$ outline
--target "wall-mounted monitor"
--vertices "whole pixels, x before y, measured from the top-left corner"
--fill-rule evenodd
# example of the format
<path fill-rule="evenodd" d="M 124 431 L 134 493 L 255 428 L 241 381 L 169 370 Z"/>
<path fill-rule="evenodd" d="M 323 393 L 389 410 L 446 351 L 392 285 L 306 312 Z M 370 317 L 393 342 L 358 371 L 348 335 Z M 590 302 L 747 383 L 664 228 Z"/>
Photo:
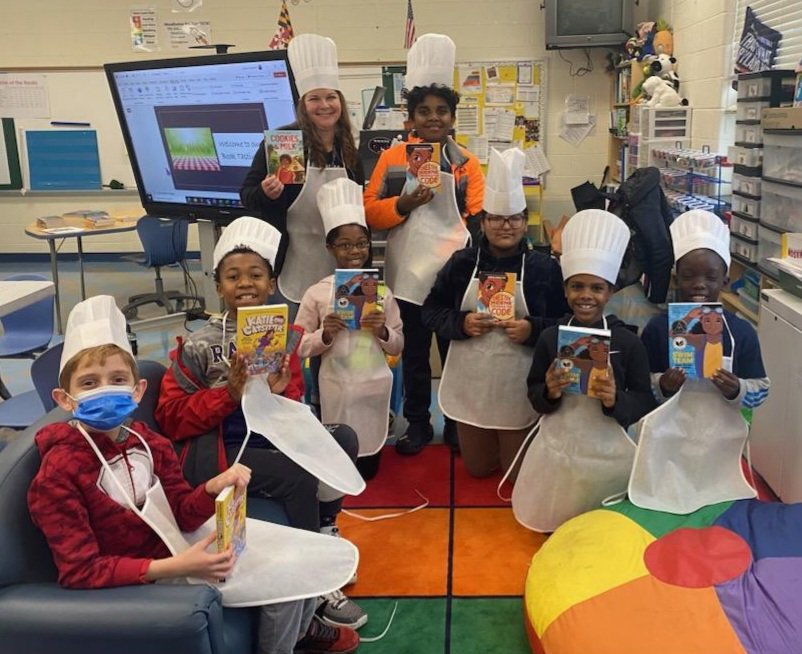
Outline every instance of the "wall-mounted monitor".
<path fill-rule="evenodd" d="M 109 64 L 104 65 L 143 206 L 149 214 L 225 220 L 247 213 L 240 202 L 239 189 L 264 136 L 264 130 L 278 128 L 294 122 L 297 93 L 285 50 L 243 53 Z"/>
<path fill-rule="evenodd" d="M 545 16 L 545 44 L 547 49 L 600 47 L 613 47 L 623 45 L 632 34 L 632 0 L 544 0 Z"/>

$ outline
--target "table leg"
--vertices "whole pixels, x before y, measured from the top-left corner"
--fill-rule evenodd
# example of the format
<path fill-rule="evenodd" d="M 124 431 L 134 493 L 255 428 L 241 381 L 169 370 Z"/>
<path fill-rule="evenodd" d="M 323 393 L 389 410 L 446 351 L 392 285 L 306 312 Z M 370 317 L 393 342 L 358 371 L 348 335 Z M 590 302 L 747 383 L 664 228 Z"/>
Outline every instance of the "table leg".
<path fill-rule="evenodd" d="M 63 328 L 60 299 L 60 291 L 58 275 L 57 252 L 55 243 L 55 239 L 48 239 L 50 253 L 51 271 L 55 292 L 55 304 L 58 334 L 63 334 Z"/>
<path fill-rule="evenodd" d="M 77 248 L 79 265 L 81 298 L 82 300 L 86 300 L 86 291 L 85 286 L 84 267 L 82 241 L 81 236 L 77 236 L 76 240 L 77 242 Z"/>

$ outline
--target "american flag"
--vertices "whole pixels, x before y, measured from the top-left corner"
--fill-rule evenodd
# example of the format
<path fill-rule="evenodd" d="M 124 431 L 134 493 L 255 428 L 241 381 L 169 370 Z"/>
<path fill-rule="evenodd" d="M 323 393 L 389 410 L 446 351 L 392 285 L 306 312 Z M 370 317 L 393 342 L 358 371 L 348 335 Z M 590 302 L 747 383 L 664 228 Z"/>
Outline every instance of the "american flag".
<path fill-rule="evenodd" d="M 414 17 L 411 0 L 407 0 L 407 13 L 405 27 L 404 44 L 404 48 L 407 49 L 411 48 L 415 40 L 415 26 Z"/>
<path fill-rule="evenodd" d="M 283 0 L 277 23 L 276 31 L 271 40 L 268 47 L 272 50 L 283 49 L 287 49 L 290 41 L 294 36 L 286 0 Z"/>

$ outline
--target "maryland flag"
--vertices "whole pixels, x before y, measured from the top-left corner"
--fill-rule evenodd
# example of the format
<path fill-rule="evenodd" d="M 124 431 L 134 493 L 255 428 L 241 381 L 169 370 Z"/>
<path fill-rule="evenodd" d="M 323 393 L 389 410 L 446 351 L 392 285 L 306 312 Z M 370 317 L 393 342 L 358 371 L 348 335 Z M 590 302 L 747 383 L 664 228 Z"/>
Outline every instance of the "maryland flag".
<path fill-rule="evenodd" d="M 283 0 L 277 23 L 277 28 L 269 44 L 269 49 L 287 49 L 290 41 L 294 36 L 286 0 Z"/>

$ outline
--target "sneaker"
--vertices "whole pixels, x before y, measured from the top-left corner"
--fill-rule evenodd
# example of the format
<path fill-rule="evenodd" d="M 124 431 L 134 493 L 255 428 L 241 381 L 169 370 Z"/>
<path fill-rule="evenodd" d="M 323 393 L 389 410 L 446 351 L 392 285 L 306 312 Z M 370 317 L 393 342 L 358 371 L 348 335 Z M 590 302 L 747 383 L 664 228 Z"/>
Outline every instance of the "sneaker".
<path fill-rule="evenodd" d="M 339 589 L 322 596 L 322 602 L 315 613 L 327 624 L 338 627 L 346 627 L 354 630 L 362 627 L 367 623 L 368 617 L 364 610 L 346 596 Z"/>
<path fill-rule="evenodd" d="M 433 439 L 433 428 L 428 422 L 420 423 L 410 423 L 406 432 L 400 437 L 396 443 L 396 451 L 402 455 L 417 455 L 423 448 L 423 447 Z"/>
<path fill-rule="evenodd" d="M 443 438 L 445 444 L 448 445 L 453 452 L 459 453 L 460 449 L 456 423 L 453 420 L 446 418 L 444 423 Z"/>
<path fill-rule="evenodd" d="M 320 528 L 320 533 L 326 535 L 333 536 L 331 537 L 341 538 L 342 536 L 338 527 L 336 524 L 331 524 L 329 525 L 325 525 Z M 345 585 L 348 586 L 356 583 L 358 579 L 357 571 L 355 571 L 353 575 Z"/>
<path fill-rule="evenodd" d="M 325 624 L 318 616 L 313 616 L 306 633 L 296 644 L 294 650 L 298 654 L 349 654 L 357 650 L 359 643 L 359 636 L 354 630 L 347 627 L 336 627 Z"/>

